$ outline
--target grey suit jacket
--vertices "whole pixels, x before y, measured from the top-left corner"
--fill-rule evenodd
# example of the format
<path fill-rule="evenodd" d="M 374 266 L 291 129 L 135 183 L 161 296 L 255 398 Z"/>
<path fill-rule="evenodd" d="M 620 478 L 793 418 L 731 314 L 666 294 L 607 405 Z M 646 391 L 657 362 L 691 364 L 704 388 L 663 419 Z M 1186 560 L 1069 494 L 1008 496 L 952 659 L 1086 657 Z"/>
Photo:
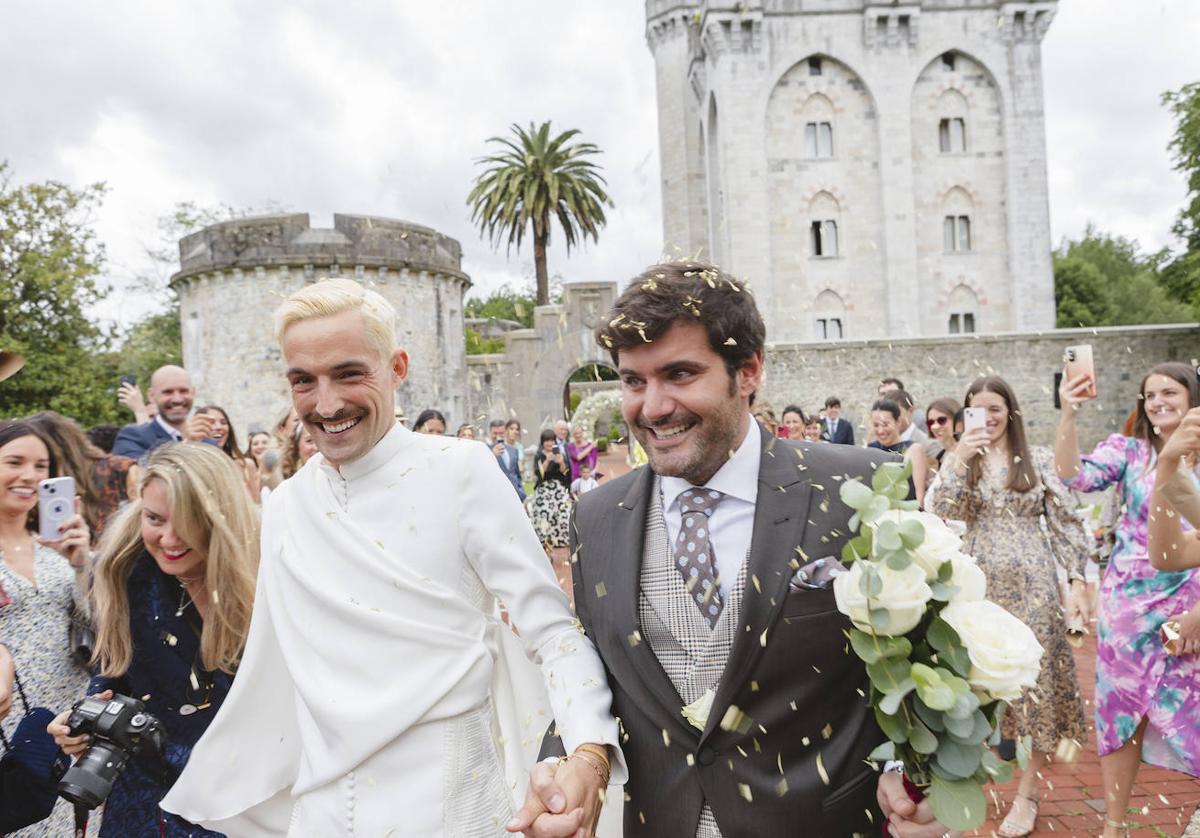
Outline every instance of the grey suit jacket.
<path fill-rule="evenodd" d="M 614 696 L 614 709 L 628 738 L 622 743 L 629 769 L 624 827 L 627 838 L 694 838 L 704 800 L 708 802 L 724 837 L 842 836 L 879 831 L 880 818 L 875 802 L 876 774 L 863 760 L 884 739 L 864 698 L 869 684 L 861 662 L 846 650 L 848 621 L 836 610 L 832 588 L 809 590 L 791 584 L 794 571 L 809 560 L 840 555 L 851 513 L 837 498 L 841 480 L 848 475 L 869 479 L 875 465 L 894 456 L 851 447 L 784 441 L 764 433 L 753 538 L 745 574 L 740 621 L 704 732 L 693 727 L 680 715 L 683 702 L 649 644 L 640 640 L 639 581 L 653 472 L 646 466 L 581 497 L 571 532 L 575 604 L 580 621 L 602 656 Z"/>

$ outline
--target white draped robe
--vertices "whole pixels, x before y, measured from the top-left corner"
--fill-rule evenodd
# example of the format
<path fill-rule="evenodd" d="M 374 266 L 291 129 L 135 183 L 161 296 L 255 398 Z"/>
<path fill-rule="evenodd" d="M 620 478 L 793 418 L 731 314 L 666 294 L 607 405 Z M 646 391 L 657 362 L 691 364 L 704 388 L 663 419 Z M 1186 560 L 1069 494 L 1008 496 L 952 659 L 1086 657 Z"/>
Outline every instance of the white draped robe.
<path fill-rule="evenodd" d="M 587 740 L 614 746 L 614 784 L 625 780 L 605 674 L 592 642 L 581 634 L 520 503 L 489 451 L 478 442 L 417 435 L 397 425 L 364 457 L 335 470 L 318 455 L 270 496 L 264 513 L 262 553 L 254 614 L 243 660 L 230 693 L 162 807 L 232 837 L 321 834 L 455 836 L 500 835 L 516 801 L 524 795 L 526 772 L 553 714 L 568 752 Z M 520 639 L 496 618 L 496 599 L 506 606 Z"/>

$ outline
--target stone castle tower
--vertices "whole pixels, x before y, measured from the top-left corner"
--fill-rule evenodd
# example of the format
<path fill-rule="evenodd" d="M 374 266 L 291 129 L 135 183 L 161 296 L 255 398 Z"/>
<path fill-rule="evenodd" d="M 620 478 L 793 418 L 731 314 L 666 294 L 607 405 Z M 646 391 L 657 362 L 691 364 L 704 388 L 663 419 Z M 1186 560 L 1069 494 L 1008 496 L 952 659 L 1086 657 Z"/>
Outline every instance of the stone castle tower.
<path fill-rule="evenodd" d="M 1040 45 L 1056 10 L 1055 0 L 646 0 L 647 38 L 656 63 L 665 244 L 668 251 L 703 255 L 752 282 L 772 342 L 1049 329 L 1055 321 L 1047 188 Z"/>
<path fill-rule="evenodd" d="M 460 243 L 429 228 L 391 219 L 353 215 L 335 215 L 333 229 L 311 228 L 308 214 L 287 214 L 234 220 L 209 226 L 180 240 L 180 269 L 170 280 L 180 296 L 184 365 L 192 374 L 197 390 L 197 405 L 216 402 L 227 410 L 242 441 L 249 426 L 268 428 L 290 403 L 280 350 L 274 337 L 273 312 L 283 299 L 306 284 L 327 276 L 344 276 L 369 285 L 390 301 L 397 310 L 397 338 L 410 357 L 409 376 L 398 392 L 398 403 L 411 421 L 423 408 L 438 408 L 454 423 L 467 421 L 463 303 L 469 279 L 462 271 Z"/>

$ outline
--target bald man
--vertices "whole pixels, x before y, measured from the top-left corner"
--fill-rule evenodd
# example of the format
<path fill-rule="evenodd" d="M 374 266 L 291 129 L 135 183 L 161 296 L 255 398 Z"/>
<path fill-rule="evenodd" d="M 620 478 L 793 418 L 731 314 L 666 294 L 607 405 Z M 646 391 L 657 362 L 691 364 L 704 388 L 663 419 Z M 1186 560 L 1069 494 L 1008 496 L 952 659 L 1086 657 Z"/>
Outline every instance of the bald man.
<path fill-rule="evenodd" d="M 114 454 L 133 458 L 139 460 L 160 445 L 173 441 L 181 441 L 194 435 L 189 434 L 188 424 L 195 393 L 189 373 L 181 367 L 169 365 L 158 368 L 152 375 L 147 393 L 148 398 L 157 408 L 157 416 L 146 423 L 125 425 L 118 434 L 113 449 Z"/>

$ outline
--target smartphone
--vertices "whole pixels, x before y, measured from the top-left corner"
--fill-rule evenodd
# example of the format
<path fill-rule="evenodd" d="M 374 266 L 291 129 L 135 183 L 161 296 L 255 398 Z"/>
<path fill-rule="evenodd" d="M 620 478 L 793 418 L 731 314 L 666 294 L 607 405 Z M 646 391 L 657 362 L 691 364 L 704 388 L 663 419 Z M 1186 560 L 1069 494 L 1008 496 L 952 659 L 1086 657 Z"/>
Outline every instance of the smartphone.
<path fill-rule="evenodd" d="M 1090 379 L 1090 385 L 1080 395 L 1093 399 L 1097 397 L 1092 346 L 1085 344 L 1083 345 L 1069 346 L 1064 351 L 1063 358 L 1065 379 L 1070 381 L 1082 375 L 1087 375 Z"/>
<path fill-rule="evenodd" d="M 121 376 L 120 381 L 120 385 L 125 385 L 136 386 L 136 376 L 132 374 L 126 374 Z"/>
<path fill-rule="evenodd" d="M 982 429 L 986 428 L 986 424 L 987 414 L 986 409 L 979 407 L 966 407 L 963 411 L 963 432 L 964 434 L 978 428 Z"/>
<path fill-rule="evenodd" d="M 1052 389 L 1053 397 L 1053 405 L 1055 410 L 1061 410 L 1061 398 L 1059 390 L 1063 377 L 1063 373 L 1060 371 L 1056 371 L 1053 375 L 1053 385 Z"/>
<path fill-rule="evenodd" d="M 57 541 L 63 538 L 59 528 L 75 515 L 75 500 L 76 490 L 74 478 L 68 476 L 42 480 L 39 485 L 39 534 L 44 541 Z"/>

